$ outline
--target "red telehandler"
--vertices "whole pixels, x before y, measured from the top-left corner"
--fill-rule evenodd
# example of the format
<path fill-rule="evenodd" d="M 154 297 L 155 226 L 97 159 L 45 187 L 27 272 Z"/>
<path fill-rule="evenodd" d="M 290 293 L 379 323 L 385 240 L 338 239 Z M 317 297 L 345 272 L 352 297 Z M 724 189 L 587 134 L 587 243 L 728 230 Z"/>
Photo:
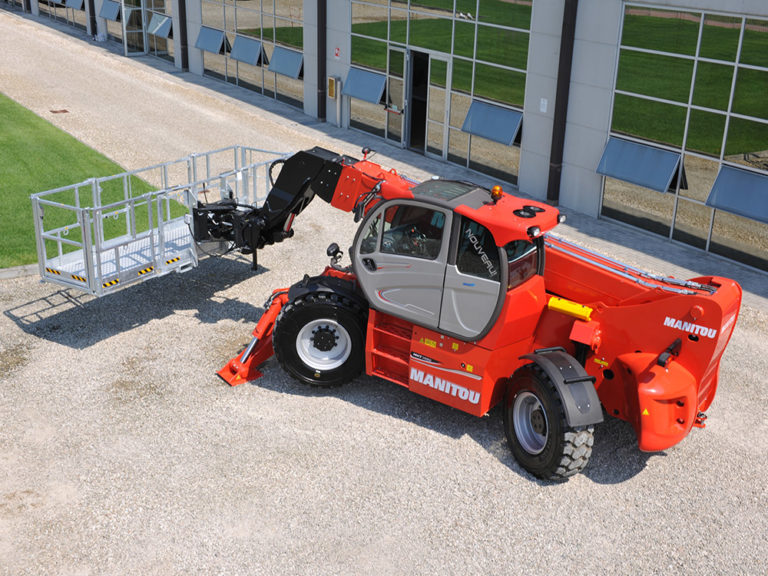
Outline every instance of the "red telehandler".
<path fill-rule="evenodd" d="M 254 254 L 259 248 L 291 236 L 293 220 L 316 195 L 340 210 L 353 212 L 360 224 L 350 251 L 351 266 L 340 266 L 342 253 L 336 243 L 327 248 L 331 262 L 323 272 L 271 293 L 249 346 L 218 373 L 229 384 L 236 385 L 262 376 L 257 368 L 274 353 L 281 367 L 302 383 L 329 388 L 346 383 L 364 371 L 479 417 L 501 402 L 505 433 L 515 458 L 530 473 L 548 480 L 563 480 L 585 469 L 592 451 L 594 426 L 608 414 L 633 425 L 641 451 L 661 451 L 678 443 L 695 427 L 702 427 L 717 388 L 720 361 L 735 325 L 741 302 L 741 287 L 733 280 L 713 276 L 681 280 L 648 274 L 577 246 L 549 234 L 564 218 L 555 207 L 507 194 L 498 186 L 489 191 L 467 182 L 433 179 L 419 184 L 367 160 L 368 148 L 360 161 L 317 147 L 286 159 L 263 207 L 238 206 L 231 200 L 199 205 L 193 210 L 195 240 L 228 240 Z"/>

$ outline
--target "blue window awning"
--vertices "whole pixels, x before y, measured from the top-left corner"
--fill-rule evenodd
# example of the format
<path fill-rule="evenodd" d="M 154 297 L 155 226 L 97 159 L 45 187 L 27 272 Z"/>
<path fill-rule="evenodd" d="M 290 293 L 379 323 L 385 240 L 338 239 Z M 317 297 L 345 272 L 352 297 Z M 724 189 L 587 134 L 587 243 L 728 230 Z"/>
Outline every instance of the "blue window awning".
<path fill-rule="evenodd" d="M 381 103 L 386 85 L 386 78 L 384 75 L 357 68 L 351 68 L 343 85 L 342 94 L 348 96 L 369 102 L 375 104 Z"/>
<path fill-rule="evenodd" d="M 768 175 L 737 168 L 723 164 L 716 178 L 711 191 L 706 201 L 707 205 L 718 209 L 763 222 L 768 224 Z"/>
<path fill-rule="evenodd" d="M 172 19 L 168 16 L 160 15 L 162 14 L 153 13 L 148 27 L 147 32 L 158 37 L 167 38 L 172 38 Z"/>
<path fill-rule="evenodd" d="M 199 33 L 194 47 L 215 54 L 223 54 L 231 50 L 231 47 L 224 31 L 202 26 Z"/>
<path fill-rule="evenodd" d="M 235 60 L 256 66 L 263 66 L 269 63 L 263 48 L 262 43 L 258 40 L 246 36 L 236 35 L 230 57 Z"/>
<path fill-rule="evenodd" d="M 597 173 L 664 193 L 676 182 L 681 157 L 680 153 L 667 150 L 614 137 L 610 137 L 597 168 Z"/>
<path fill-rule="evenodd" d="M 121 7 L 120 3 L 109 0 L 103 0 L 102 6 L 98 17 L 104 18 L 108 20 L 115 21 L 119 21 L 121 13 Z"/>
<path fill-rule="evenodd" d="M 473 101 L 462 126 L 462 131 L 498 142 L 507 145 L 512 145 L 516 140 L 522 121 L 522 113 L 516 110 L 505 108 L 481 101 Z"/>
<path fill-rule="evenodd" d="M 268 68 L 269 71 L 278 73 L 295 79 L 303 76 L 303 53 L 287 49 L 280 46 L 275 46 Z"/>
<path fill-rule="evenodd" d="M 67 8 L 70 8 L 76 10 L 83 10 L 84 0 L 66 0 L 65 4 Z"/>

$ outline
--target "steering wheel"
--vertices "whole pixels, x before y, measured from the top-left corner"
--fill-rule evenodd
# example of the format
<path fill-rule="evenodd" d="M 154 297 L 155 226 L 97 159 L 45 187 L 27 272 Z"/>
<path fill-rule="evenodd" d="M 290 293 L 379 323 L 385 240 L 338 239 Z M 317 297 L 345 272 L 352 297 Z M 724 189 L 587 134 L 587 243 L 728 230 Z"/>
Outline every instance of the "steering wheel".
<path fill-rule="evenodd" d="M 426 236 L 414 225 L 405 232 L 401 240 L 401 251 L 410 254 L 422 256 L 426 255 Z"/>

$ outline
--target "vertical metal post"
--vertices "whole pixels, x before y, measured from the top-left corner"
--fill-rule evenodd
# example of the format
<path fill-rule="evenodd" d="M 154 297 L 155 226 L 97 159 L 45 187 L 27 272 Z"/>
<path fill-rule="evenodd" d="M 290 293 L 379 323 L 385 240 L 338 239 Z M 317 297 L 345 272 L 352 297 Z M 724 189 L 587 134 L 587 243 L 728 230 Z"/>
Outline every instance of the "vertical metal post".
<path fill-rule="evenodd" d="M 567 113 L 576 23 L 578 8 L 578 0 L 565 0 L 562 28 L 554 114 L 547 196 L 547 201 L 554 205 L 559 204 L 564 144 L 567 120 Z"/>
<path fill-rule="evenodd" d="M 327 51 L 327 0 L 317 0 L 317 118 L 325 122 L 326 116 L 326 95 L 327 73 L 326 53 Z"/>

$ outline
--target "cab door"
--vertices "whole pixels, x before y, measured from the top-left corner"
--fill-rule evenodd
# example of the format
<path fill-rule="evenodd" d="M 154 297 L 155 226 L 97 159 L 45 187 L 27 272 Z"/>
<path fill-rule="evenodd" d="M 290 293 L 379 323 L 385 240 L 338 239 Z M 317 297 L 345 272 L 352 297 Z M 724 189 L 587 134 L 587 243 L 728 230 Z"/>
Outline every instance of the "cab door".
<path fill-rule="evenodd" d="M 444 293 L 441 305 L 439 329 L 466 339 L 477 339 L 489 330 L 502 305 L 507 275 L 507 270 L 503 265 L 502 253 L 496 245 L 492 235 L 487 228 L 465 217 L 455 224 L 459 227 L 456 255 L 447 266 L 444 283 Z"/>
<path fill-rule="evenodd" d="M 353 248 L 352 265 L 361 287 L 372 308 L 410 321 L 429 328 L 437 329 L 439 324 L 452 215 L 448 209 L 412 200 L 397 200 L 383 203 L 370 213 L 361 226 Z"/>

